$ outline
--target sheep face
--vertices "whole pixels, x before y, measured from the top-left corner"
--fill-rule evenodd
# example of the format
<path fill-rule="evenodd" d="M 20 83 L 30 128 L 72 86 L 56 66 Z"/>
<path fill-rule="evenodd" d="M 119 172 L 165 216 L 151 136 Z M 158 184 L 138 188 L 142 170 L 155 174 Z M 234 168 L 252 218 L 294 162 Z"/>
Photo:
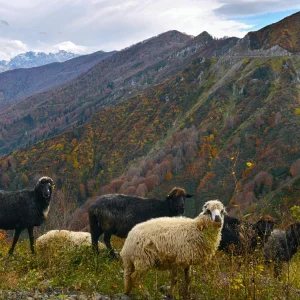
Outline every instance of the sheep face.
<path fill-rule="evenodd" d="M 51 195 L 52 195 L 52 191 L 54 187 L 54 183 L 52 179 L 49 177 L 41 177 L 38 181 L 35 188 L 35 191 L 41 195 L 42 195 L 42 197 L 46 199 L 50 199 Z"/>
<path fill-rule="evenodd" d="M 299 222 L 292 224 L 290 227 L 290 229 L 292 237 L 296 242 L 296 246 L 300 246 L 300 222 Z"/>
<path fill-rule="evenodd" d="M 168 196 L 167 198 L 170 204 L 170 209 L 174 216 L 181 215 L 184 213 L 185 203 L 186 198 L 188 198 L 192 197 L 192 195 L 185 193 L 187 192 L 183 189 L 175 187 L 172 190 Z"/>
<path fill-rule="evenodd" d="M 218 200 L 211 200 L 207 202 L 206 202 L 203 207 L 203 211 L 202 214 L 205 215 L 209 216 L 212 221 L 217 222 L 223 224 L 224 222 L 224 217 L 226 213 L 227 215 L 224 205 Z"/>
<path fill-rule="evenodd" d="M 272 231 L 273 231 L 275 223 L 276 223 L 275 219 L 272 217 L 267 215 L 262 217 L 261 218 L 256 224 L 260 231 L 263 236 L 270 236 Z"/>

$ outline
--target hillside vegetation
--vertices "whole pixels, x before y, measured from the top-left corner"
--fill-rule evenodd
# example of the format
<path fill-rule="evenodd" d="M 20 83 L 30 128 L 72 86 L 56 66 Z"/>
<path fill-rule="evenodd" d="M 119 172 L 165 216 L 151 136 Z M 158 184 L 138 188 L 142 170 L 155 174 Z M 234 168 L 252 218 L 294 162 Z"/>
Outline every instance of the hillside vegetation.
<path fill-rule="evenodd" d="M 84 76 L 79 78 L 65 89 L 72 100 L 72 117 L 79 118 L 74 109 L 79 96 L 77 92 L 85 86 L 91 92 L 97 85 L 88 85 L 89 81 L 106 80 L 104 66 L 109 67 L 119 62 L 130 67 L 112 70 L 109 76 L 123 69 L 125 83 L 129 75 L 138 78 L 139 71 L 131 69 L 137 60 L 144 61 L 140 67 L 145 74 L 158 76 L 159 71 L 152 73 L 144 68 L 152 59 L 158 44 L 161 52 L 155 61 L 161 63 L 164 56 L 170 62 L 165 67 L 161 65 L 157 70 L 164 69 L 165 80 L 159 84 L 150 86 L 145 91 L 125 100 L 119 99 L 112 105 L 93 111 L 87 108 L 83 117 L 88 123 L 70 129 L 52 138 L 43 140 L 27 148 L 14 151 L 0 159 L 0 188 L 7 189 L 23 188 L 36 181 L 37 177 L 45 174 L 54 178 L 57 183 L 56 208 L 52 207 L 57 226 L 84 229 L 88 225 L 86 211 L 89 204 L 104 193 L 123 193 L 142 196 L 153 195 L 163 198 L 176 185 L 184 187 L 196 197 L 187 203 L 187 215 L 192 216 L 197 214 L 204 201 L 217 198 L 226 204 L 232 214 L 248 214 L 255 220 L 259 214 L 268 213 L 281 218 L 291 206 L 299 204 L 300 160 L 299 142 L 300 122 L 299 92 L 300 84 L 300 55 L 262 56 L 228 56 L 237 43 L 237 39 L 214 40 L 206 31 L 193 39 L 174 30 L 124 50 L 104 60 Z M 52 111 L 38 109 L 40 116 L 48 116 L 47 122 L 35 127 L 37 119 L 29 115 L 13 124 L 14 132 L 23 131 L 25 123 L 32 128 L 31 139 L 35 131 L 41 137 L 64 118 L 58 117 L 55 105 Z M 280 22 L 285 27 L 299 19 L 300 14 L 296 14 Z M 94 96 L 90 103 L 86 97 L 78 106 L 82 114 L 84 106 L 95 102 L 98 96 Z M 8 137 L 13 137 L 9 127 L 3 126 L 1 133 Z M 62 99 L 53 94 L 53 104 Z M 175 74 L 181 60 L 185 62 Z M 209 57 L 207 48 L 212 51 Z"/>
<path fill-rule="evenodd" d="M 119 102 L 122 97 L 129 97 L 149 87 L 154 81 L 155 75 L 159 74 L 164 64 L 160 63 L 173 52 L 183 47 L 191 37 L 176 31 L 170 31 L 130 47 L 111 55 L 106 55 L 106 59 L 101 60 L 95 66 L 74 79 L 59 86 L 37 94 L 33 94 L 16 105 L 9 106 L 7 109 L 0 111 L 0 136 L 1 140 L 0 147 L 0 154 L 4 154 L 18 148 L 27 146 L 40 140 L 57 134 L 69 128 L 74 128 L 86 122 L 95 112 Z M 160 76 L 160 82 L 168 76 Z M 50 76 L 52 72 L 42 69 Z M 18 83 L 11 90 L 18 88 Z"/>
<path fill-rule="evenodd" d="M 53 176 L 70 195 L 80 205 L 89 197 L 110 192 L 119 192 L 142 195 L 151 194 L 165 196 L 173 185 L 183 186 L 196 195 L 188 208 L 189 215 L 195 215 L 204 202 L 209 199 L 218 198 L 226 204 L 237 205 L 243 213 L 266 210 L 278 215 L 285 209 L 299 202 L 299 141 L 297 137 L 300 129 L 299 114 L 299 86 L 297 72 L 300 62 L 298 57 L 277 57 L 275 58 L 195 59 L 190 66 L 162 84 L 152 88 L 148 93 L 137 96 L 114 107 L 105 109 L 94 116 L 90 122 L 85 125 L 1 158 L 0 162 L 2 177 L 1 184 L 3 188 L 17 189 L 26 186 L 29 180 L 42 174 Z M 75 213 L 75 224 L 84 214 L 86 209 L 82 208 Z M 84 228 L 88 223 L 84 216 L 83 225 L 75 225 Z"/>

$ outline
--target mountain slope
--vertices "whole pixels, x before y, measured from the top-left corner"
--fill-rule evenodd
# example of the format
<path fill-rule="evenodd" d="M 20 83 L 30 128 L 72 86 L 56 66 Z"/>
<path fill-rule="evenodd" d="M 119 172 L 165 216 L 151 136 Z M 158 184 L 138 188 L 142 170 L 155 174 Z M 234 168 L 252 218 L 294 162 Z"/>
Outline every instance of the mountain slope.
<path fill-rule="evenodd" d="M 265 27 L 259 31 L 253 32 L 249 32 L 248 35 L 250 39 L 250 46 L 251 50 L 262 49 L 268 49 L 274 46 L 279 46 L 283 48 L 292 53 L 300 52 L 300 21 L 299 23 L 300 16 L 300 12 L 298 12 L 278 22 Z"/>
<path fill-rule="evenodd" d="M 206 59 L 198 57 L 180 73 L 143 94 L 98 113 L 87 124 L 26 149 L 17 151 L 1 159 L 2 187 L 20 188 L 30 179 L 46 173 L 54 178 L 68 192 L 72 200 L 77 197 L 77 204 L 86 203 L 75 211 L 70 226 L 74 229 L 84 229 L 87 225 L 86 208 L 93 198 L 86 202 L 87 197 L 112 192 L 143 195 L 164 195 L 175 185 L 182 186 L 195 195 L 195 199 L 187 203 L 187 214 L 193 216 L 198 213 L 204 201 L 217 197 L 226 204 L 232 207 L 232 213 L 238 208 L 242 213 L 267 212 L 275 215 L 295 204 L 299 204 L 299 169 L 297 165 L 300 158 L 300 143 L 297 137 L 300 127 L 298 109 L 299 86 L 295 70 L 299 69 L 300 61 L 298 57 L 262 58 L 218 58 Z M 273 195 L 278 195 L 275 202 L 269 202 Z"/>
<path fill-rule="evenodd" d="M 105 58 L 111 56 L 115 52 L 99 52 L 95 52 L 95 53 L 78 57 L 62 63 L 53 63 L 35 68 L 23 69 L 19 69 L 5 72 L 0 74 L 0 109 L 3 110 L 29 96 L 49 89 L 62 84 L 65 82 L 69 81 L 88 70 Z"/>
<path fill-rule="evenodd" d="M 35 68 L 23 69 L 19 69 L 5 72 L 0 74 L 0 110 L 2 111 L 6 108 L 18 102 L 22 99 L 29 96 L 49 89 L 71 80 L 80 74 L 85 72 L 99 62 L 115 53 L 113 52 L 98 52 L 91 54 L 78 57 L 62 63 L 53 63 Z"/>
<path fill-rule="evenodd" d="M 42 138 L 56 134 L 70 127 L 79 125 L 85 122 L 94 112 L 106 106 L 111 105 L 117 102 L 123 97 L 128 97 L 141 91 L 148 88 L 149 84 L 144 78 L 140 78 L 139 84 L 132 80 L 133 74 L 139 74 L 151 66 L 156 66 L 154 72 L 159 74 L 160 68 L 156 64 L 178 49 L 182 48 L 191 38 L 188 36 L 176 31 L 171 31 L 132 46 L 111 56 L 103 60 L 87 72 L 70 82 L 42 93 L 29 97 L 16 105 L 1 111 L 0 132 L 3 142 L 0 152 L 2 154 L 19 147 L 23 147 Z M 46 129 L 41 131 L 41 127 Z M 162 81 L 165 77 L 160 78 Z M 2 128 L 6 129 L 1 131 Z"/>
<path fill-rule="evenodd" d="M 5 126 L 5 131 L 2 131 L 3 145 L 0 149 L 0 153 L 5 153 L 12 149 L 26 146 L 48 136 L 52 136 L 72 127 L 85 123 L 95 111 L 99 111 L 104 107 L 114 105 L 120 101 L 146 90 L 153 85 L 161 82 L 183 69 L 185 65 L 189 65 L 198 56 L 211 57 L 218 57 L 228 53 L 237 42 L 238 38 L 231 38 L 218 40 L 213 39 L 206 31 L 193 39 L 176 31 L 171 31 L 128 48 L 104 60 L 88 72 L 71 82 L 60 87 L 24 100 L 20 105 L 12 107 L 2 112 L 2 126 Z M 49 107 L 51 111 L 44 112 Z"/>
<path fill-rule="evenodd" d="M 249 32 L 243 39 L 239 40 L 238 44 L 232 49 L 231 55 L 238 55 L 247 56 L 251 55 L 260 56 L 277 56 L 283 55 L 296 54 L 300 52 L 300 11 L 276 23 L 267 26 L 257 31 Z"/>

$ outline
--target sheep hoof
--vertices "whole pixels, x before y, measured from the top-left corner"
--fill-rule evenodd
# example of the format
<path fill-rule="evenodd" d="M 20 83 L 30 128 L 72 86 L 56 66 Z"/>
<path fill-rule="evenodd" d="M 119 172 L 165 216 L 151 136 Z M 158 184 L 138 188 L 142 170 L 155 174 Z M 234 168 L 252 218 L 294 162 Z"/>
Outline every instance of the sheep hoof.
<path fill-rule="evenodd" d="M 111 258 L 114 260 L 119 261 L 120 260 L 120 256 L 118 252 L 113 250 L 111 250 L 110 253 Z"/>
<path fill-rule="evenodd" d="M 123 294 L 117 294 L 115 299 L 118 300 L 128 300 L 133 299 L 127 295 Z"/>
<path fill-rule="evenodd" d="M 162 293 L 170 293 L 171 287 L 166 285 L 161 286 L 159 287 L 159 291 Z"/>

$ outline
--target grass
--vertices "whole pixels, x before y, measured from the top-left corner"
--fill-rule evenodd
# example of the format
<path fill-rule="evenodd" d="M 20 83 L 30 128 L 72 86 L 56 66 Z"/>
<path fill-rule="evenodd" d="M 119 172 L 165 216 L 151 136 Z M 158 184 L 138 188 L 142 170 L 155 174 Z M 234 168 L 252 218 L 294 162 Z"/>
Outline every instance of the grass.
<path fill-rule="evenodd" d="M 10 245 L 3 237 L 0 241 L 0 252 L 2 256 L 0 260 L 0 290 L 16 290 L 23 291 L 32 290 L 46 291 L 50 288 L 61 289 L 62 295 L 75 291 L 79 294 L 92 295 L 96 292 L 102 295 L 112 296 L 123 292 L 123 270 L 121 262 L 111 260 L 106 250 L 101 250 L 100 256 L 96 258 L 89 247 L 69 247 L 53 244 L 46 249 L 38 249 L 34 256 L 30 253 L 28 240 L 21 241 L 17 246 L 14 255 L 8 258 L 6 254 Z M 272 268 L 265 266 L 261 250 L 257 250 L 254 254 L 248 254 L 244 256 L 238 256 L 218 252 L 212 262 L 205 266 L 196 266 L 192 267 L 191 299 L 254 299 L 299 299 L 300 285 L 300 253 L 294 257 L 290 265 L 285 267 L 283 275 L 280 280 L 273 277 Z M 164 299 L 161 287 L 170 285 L 168 272 L 152 270 L 141 280 L 153 299 Z M 112 243 L 119 251 L 122 246 L 122 240 L 114 238 Z M 133 289 L 134 299 L 144 299 L 139 291 Z M 180 281 L 176 288 L 176 299 L 179 299 L 179 290 L 181 286 Z M 179 278 L 184 278 L 181 272 Z"/>

